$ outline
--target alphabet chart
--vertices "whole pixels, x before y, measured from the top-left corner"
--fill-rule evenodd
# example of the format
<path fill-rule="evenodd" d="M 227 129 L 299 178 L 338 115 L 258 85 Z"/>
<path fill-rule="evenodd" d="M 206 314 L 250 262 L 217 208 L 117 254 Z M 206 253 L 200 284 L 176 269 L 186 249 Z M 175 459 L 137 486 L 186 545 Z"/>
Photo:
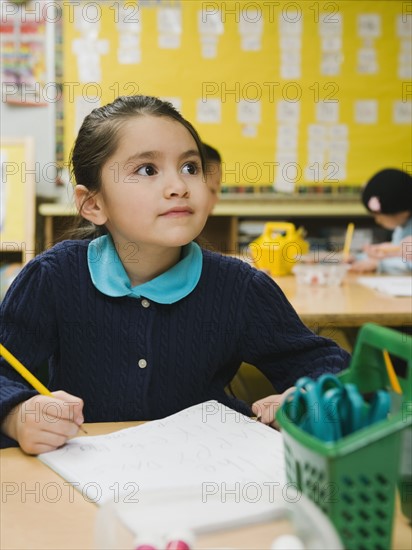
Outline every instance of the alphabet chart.
<path fill-rule="evenodd" d="M 119 95 L 146 94 L 170 100 L 198 130 L 203 140 L 220 150 L 223 160 L 223 185 L 227 187 L 247 186 L 257 189 L 269 185 L 282 192 L 292 192 L 302 188 L 359 187 L 375 172 L 387 165 L 409 170 L 411 165 L 411 63 L 412 15 L 409 3 L 396 0 L 389 2 L 335 0 L 331 2 L 265 2 L 231 1 L 201 2 L 197 0 L 173 1 L 120 0 L 112 2 L 63 2 L 64 49 L 63 80 L 65 154 L 67 158 L 82 119 L 95 107 L 111 102 Z"/>

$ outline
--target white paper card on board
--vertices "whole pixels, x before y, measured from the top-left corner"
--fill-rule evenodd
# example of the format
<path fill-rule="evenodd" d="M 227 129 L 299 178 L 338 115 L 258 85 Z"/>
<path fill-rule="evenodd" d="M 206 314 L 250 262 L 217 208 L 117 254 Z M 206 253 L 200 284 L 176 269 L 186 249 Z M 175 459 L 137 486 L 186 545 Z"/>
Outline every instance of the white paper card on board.
<path fill-rule="evenodd" d="M 221 122 L 221 104 L 220 100 L 216 99 L 209 99 L 205 101 L 201 99 L 197 101 L 196 118 L 198 122 L 203 123 L 208 123 L 212 124 Z"/>
<path fill-rule="evenodd" d="M 406 13 L 398 15 L 396 19 L 396 29 L 398 37 L 405 38 L 412 38 L 412 13 Z"/>
<path fill-rule="evenodd" d="M 381 34 L 381 18 L 379 14 L 360 14 L 357 18 L 358 35 L 364 38 L 378 38 Z"/>
<path fill-rule="evenodd" d="M 291 149 L 296 150 L 298 145 L 298 129 L 296 126 L 288 125 L 281 125 L 278 127 L 277 138 L 277 148 L 280 150 L 287 150 Z"/>
<path fill-rule="evenodd" d="M 293 2 L 290 9 L 288 9 L 287 18 L 283 13 L 279 15 L 279 30 L 281 34 L 290 35 L 301 35 L 303 27 L 303 21 L 301 15 L 298 11 L 293 9 Z"/>
<path fill-rule="evenodd" d="M 181 12 L 180 8 L 165 7 L 158 9 L 158 41 L 159 48 L 164 49 L 176 49 L 180 47 L 180 40 L 182 31 Z"/>
<path fill-rule="evenodd" d="M 238 121 L 244 124 L 259 124 L 261 121 L 261 105 L 259 101 L 254 102 L 243 100 L 239 100 L 237 107 L 237 115 Z"/>
<path fill-rule="evenodd" d="M 125 33 L 123 34 L 119 33 L 119 46 L 117 52 L 117 56 L 119 64 L 125 65 L 130 64 L 135 64 L 140 63 L 141 59 L 140 38 L 140 34 L 130 33 Z"/>
<path fill-rule="evenodd" d="M 280 122 L 294 124 L 298 124 L 300 117 L 300 103 L 298 102 L 293 103 L 283 100 L 282 100 L 277 103 L 277 120 Z"/>
<path fill-rule="evenodd" d="M 334 123 L 335 124 L 339 121 L 339 103 L 322 102 L 318 102 L 316 106 L 316 118 L 318 122 Z"/>
<path fill-rule="evenodd" d="M 343 28 L 343 19 L 342 15 L 338 11 L 339 7 L 335 4 L 336 9 L 331 11 L 327 13 L 323 13 L 320 17 L 319 26 L 319 31 L 322 37 L 328 35 L 341 35 Z M 333 6 L 333 4 L 330 5 Z"/>
<path fill-rule="evenodd" d="M 242 10 L 239 22 L 239 31 L 241 38 L 241 47 L 243 51 L 259 51 L 261 48 L 261 38 L 263 31 L 263 19 L 261 11 L 255 8 Z"/>
<path fill-rule="evenodd" d="M 378 120 L 378 104 L 377 100 L 359 100 L 355 102 L 355 122 L 362 124 L 376 124 Z"/>
<path fill-rule="evenodd" d="M 345 141 L 348 139 L 349 132 L 348 127 L 346 124 L 337 124 L 329 127 L 329 135 L 332 140 Z"/>
<path fill-rule="evenodd" d="M 327 36 L 323 36 L 321 41 L 322 43 L 322 50 L 326 52 L 339 52 L 342 48 L 342 39 L 340 35 L 331 35 L 333 36 L 325 35 Z"/>
<path fill-rule="evenodd" d="M 402 101 L 398 100 L 393 102 L 393 120 L 395 124 L 412 124 L 412 101 Z"/>
<path fill-rule="evenodd" d="M 363 74 L 375 74 L 378 72 L 377 51 L 373 48 L 360 48 L 357 53 L 357 69 L 358 73 Z"/>

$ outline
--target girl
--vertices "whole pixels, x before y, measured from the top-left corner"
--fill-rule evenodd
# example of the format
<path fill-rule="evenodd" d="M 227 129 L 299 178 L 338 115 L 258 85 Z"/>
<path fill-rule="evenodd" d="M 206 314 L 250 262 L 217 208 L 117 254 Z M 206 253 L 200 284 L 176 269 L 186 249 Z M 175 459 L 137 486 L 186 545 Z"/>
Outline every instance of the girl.
<path fill-rule="evenodd" d="M 362 190 L 362 201 L 365 207 L 374 218 L 377 224 L 392 232 L 391 241 L 378 244 L 367 245 L 362 254 L 358 255 L 351 266 L 351 270 L 357 272 L 371 272 L 375 271 L 395 275 L 406 275 L 412 273 L 412 262 L 410 256 L 410 248 L 408 253 L 408 244 L 412 235 L 412 178 L 408 173 L 398 169 L 389 168 L 379 171 L 369 180 Z"/>
<path fill-rule="evenodd" d="M 91 224 L 93 239 L 63 241 L 35 258 L 18 275 L 3 302 L 0 341 L 32 371 L 48 360 L 50 386 L 55 398 L 35 394 L 3 360 L 0 391 L 3 445 L 19 444 L 25 452 L 36 454 L 60 447 L 85 422 L 157 419 L 200 402 L 215 399 L 243 413 L 252 414 L 248 405 L 226 394 L 225 389 L 243 361 L 254 364 L 269 378 L 278 392 L 284 392 L 302 375 L 318 376 L 325 371 L 337 372 L 348 364 L 349 355 L 330 340 L 318 337 L 304 326 L 276 284 L 269 277 L 240 260 L 203 250 L 194 241 L 207 220 L 210 198 L 203 174 L 204 160 L 199 134 L 171 105 L 149 96 L 118 97 L 113 103 L 96 109 L 85 118 L 72 152 L 72 173 L 76 182 L 75 200 L 81 216 Z M 268 425 L 272 420 L 279 399 L 273 396 L 254 405 L 254 409 Z"/>

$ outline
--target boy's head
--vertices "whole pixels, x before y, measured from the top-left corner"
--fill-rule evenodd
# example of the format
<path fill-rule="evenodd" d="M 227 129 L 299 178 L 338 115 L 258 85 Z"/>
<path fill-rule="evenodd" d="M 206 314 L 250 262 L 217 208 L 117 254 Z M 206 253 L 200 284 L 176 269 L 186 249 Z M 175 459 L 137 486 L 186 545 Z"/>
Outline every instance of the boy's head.
<path fill-rule="evenodd" d="M 205 154 L 206 172 L 206 182 L 211 194 L 211 202 L 210 211 L 212 211 L 218 199 L 218 194 L 220 190 L 222 176 L 222 172 L 221 157 L 218 151 L 214 148 L 209 145 L 204 143 L 203 148 Z"/>
<path fill-rule="evenodd" d="M 412 214 L 412 177 L 407 173 L 397 169 L 384 169 L 375 174 L 366 184 L 362 191 L 362 201 L 364 205 L 373 216 L 378 224 L 388 229 L 393 229 L 399 225 L 403 225 Z"/>

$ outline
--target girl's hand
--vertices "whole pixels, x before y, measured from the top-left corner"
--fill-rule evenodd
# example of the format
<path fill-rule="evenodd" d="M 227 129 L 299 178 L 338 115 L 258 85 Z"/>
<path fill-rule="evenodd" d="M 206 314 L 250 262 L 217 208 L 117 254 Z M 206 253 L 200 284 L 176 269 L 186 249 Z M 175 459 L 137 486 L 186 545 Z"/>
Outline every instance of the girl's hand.
<path fill-rule="evenodd" d="M 390 242 L 385 242 L 379 244 L 369 245 L 364 248 L 364 250 L 369 257 L 379 260 L 385 258 L 392 257 L 401 256 L 401 245 L 395 245 Z"/>
<path fill-rule="evenodd" d="M 75 436 L 79 427 L 83 422 L 83 401 L 79 398 L 62 391 L 53 392 L 53 397 L 41 395 L 37 395 L 19 404 L 11 410 L 2 423 L 1 429 L 4 433 L 18 442 L 22 450 L 29 454 L 37 454 L 53 450 L 61 446 L 71 437 Z"/>
<path fill-rule="evenodd" d="M 373 272 L 377 270 L 378 264 L 378 260 L 372 258 L 368 258 L 366 259 L 357 261 L 350 265 L 350 271 L 360 273 L 369 272 Z"/>
<path fill-rule="evenodd" d="M 279 408 L 282 404 L 285 398 L 296 388 L 292 387 L 287 389 L 284 393 L 280 394 L 272 395 L 257 401 L 252 405 L 252 410 L 258 419 L 263 423 L 271 426 L 279 430 L 279 426 L 276 420 L 276 413 Z"/>

